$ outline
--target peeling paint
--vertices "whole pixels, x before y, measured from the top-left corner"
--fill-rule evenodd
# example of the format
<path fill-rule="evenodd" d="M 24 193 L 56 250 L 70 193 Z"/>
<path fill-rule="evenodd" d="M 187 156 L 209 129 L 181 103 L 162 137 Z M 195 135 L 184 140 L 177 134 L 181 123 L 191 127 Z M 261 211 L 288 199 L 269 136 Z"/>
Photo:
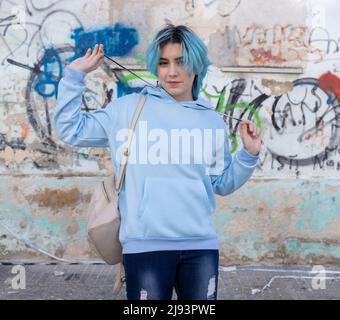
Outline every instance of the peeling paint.
<path fill-rule="evenodd" d="M 22 150 L 15 150 L 8 146 L 7 145 L 4 151 L 0 151 L 0 161 L 2 161 L 6 164 L 4 165 L 9 165 L 12 163 L 21 164 L 25 159 L 30 157 L 31 156 L 31 152 Z"/>
<path fill-rule="evenodd" d="M 36 202 L 42 207 L 46 207 L 55 208 L 59 209 L 65 207 L 70 207 L 74 206 L 79 202 L 80 198 L 79 188 L 75 187 L 67 191 L 61 190 L 54 190 L 49 188 L 45 188 L 38 194 L 31 199 Z"/>
<path fill-rule="evenodd" d="M 66 233 L 71 236 L 78 233 L 79 231 L 79 226 L 77 222 L 76 221 L 72 221 L 72 223 L 68 225 L 66 229 Z"/>
<path fill-rule="evenodd" d="M 277 81 L 273 79 L 262 79 L 262 82 L 261 82 L 263 86 L 269 88 L 270 92 L 271 95 L 276 96 L 280 96 L 284 94 L 293 90 L 293 84 L 290 82 L 283 82 Z"/>
<path fill-rule="evenodd" d="M 21 135 L 22 139 L 25 139 L 23 140 L 27 139 L 28 136 L 30 131 L 30 126 L 28 124 L 24 123 L 23 123 L 20 125 L 22 129 L 22 133 Z"/>
<path fill-rule="evenodd" d="M 268 64 L 273 63 L 281 64 L 287 61 L 284 57 L 273 54 L 272 50 L 270 49 L 267 50 L 263 48 L 259 48 L 257 49 L 251 49 L 250 52 L 252 56 L 252 59 L 250 59 L 251 62 L 258 65 L 264 65 Z"/>

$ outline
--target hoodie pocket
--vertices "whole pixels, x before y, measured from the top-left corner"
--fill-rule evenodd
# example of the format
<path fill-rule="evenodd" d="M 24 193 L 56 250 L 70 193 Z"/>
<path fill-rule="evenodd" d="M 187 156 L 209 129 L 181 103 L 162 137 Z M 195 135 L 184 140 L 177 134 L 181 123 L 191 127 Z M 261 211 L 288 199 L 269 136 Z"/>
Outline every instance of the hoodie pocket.
<path fill-rule="evenodd" d="M 177 178 L 146 178 L 143 195 L 139 212 L 141 221 L 144 228 L 144 234 L 145 238 L 155 238 L 159 239 L 204 237 L 205 236 L 214 235 L 214 232 L 211 219 L 212 209 L 205 187 L 201 180 Z"/>

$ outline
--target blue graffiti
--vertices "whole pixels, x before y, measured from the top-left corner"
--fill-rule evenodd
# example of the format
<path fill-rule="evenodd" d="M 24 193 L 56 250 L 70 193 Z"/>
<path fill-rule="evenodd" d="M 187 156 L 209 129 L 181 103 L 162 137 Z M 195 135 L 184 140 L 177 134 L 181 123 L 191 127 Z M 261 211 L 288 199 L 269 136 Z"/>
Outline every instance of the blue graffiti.
<path fill-rule="evenodd" d="M 76 28 L 71 36 L 75 40 L 74 55 L 62 62 L 59 51 L 58 49 L 50 48 L 46 49 L 39 65 L 39 72 L 33 86 L 35 91 L 40 95 L 45 98 L 57 97 L 58 84 L 63 74 L 63 64 L 68 64 L 77 58 L 85 55 L 86 51 L 89 47 L 93 48 L 98 43 L 104 44 L 105 54 L 109 56 L 124 56 L 130 53 L 133 48 L 139 43 L 137 29 L 124 27 L 121 23 L 117 23 L 112 27 L 106 27 L 106 28 L 89 32 L 85 32 L 83 28 Z M 118 96 L 138 91 L 142 88 L 129 88 L 118 82 Z"/>
<path fill-rule="evenodd" d="M 138 37 L 138 33 L 136 29 L 124 27 L 121 23 L 117 23 L 112 27 L 106 27 L 106 28 L 89 32 L 84 32 L 84 28 L 79 28 L 75 29 L 73 35 L 71 36 L 75 41 L 75 55 L 72 60 L 84 55 L 89 47 L 93 48 L 97 44 L 103 44 L 104 48 L 105 54 L 109 56 L 123 56 L 128 55 L 131 51 L 139 42 Z"/>
<path fill-rule="evenodd" d="M 53 48 L 48 48 L 45 52 L 43 57 L 41 61 L 42 71 L 38 76 L 34 83 L 33 87 L 37 92 L 40 95 L 44 97 L 53 97 L 53 96 L 57 97 L 57 90 L 59 81 L 62 75 L 62 63 L 59 55 L 57 51 Z"/>
<path fill-rule="evenodd" d="M 145 87 L 131 87 L 124 84 L 119 80 L 118 79 L 117 86 L 117 98 L 133 93 L 137 93 L 141 92 L 141 90 Z"/>

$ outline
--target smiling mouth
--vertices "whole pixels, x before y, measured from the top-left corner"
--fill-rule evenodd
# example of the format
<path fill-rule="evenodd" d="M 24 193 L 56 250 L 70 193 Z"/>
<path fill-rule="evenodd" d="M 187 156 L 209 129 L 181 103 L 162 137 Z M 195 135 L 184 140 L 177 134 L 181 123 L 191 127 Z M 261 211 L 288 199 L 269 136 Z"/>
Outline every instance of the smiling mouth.
<path fill-rule="evenodd" d="M 180 82 L 173 81 L 169 81 L 166 83 L 173 84 L 179 84 Z"/>

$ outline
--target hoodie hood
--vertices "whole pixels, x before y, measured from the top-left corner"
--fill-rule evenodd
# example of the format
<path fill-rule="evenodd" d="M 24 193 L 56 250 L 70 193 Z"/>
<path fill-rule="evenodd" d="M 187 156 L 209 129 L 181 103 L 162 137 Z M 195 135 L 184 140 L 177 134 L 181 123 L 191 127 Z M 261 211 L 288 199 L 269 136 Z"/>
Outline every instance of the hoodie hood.
<path fill-rule="evenodd" d="M 141 94 L 145 95 L 149 95 L 161 100 L 166 103 L 177 103 L 183 106 L 184 107 L 202 110 L 213 110 L 213 108 L 210 102 L 200 97 L 199 96 L 197 100 L 187 101 L 178 101 L 167 92 L 163 87 L 164 86 L 154 87 L 146 85 L 143 89 L 142 88 Z"/>

